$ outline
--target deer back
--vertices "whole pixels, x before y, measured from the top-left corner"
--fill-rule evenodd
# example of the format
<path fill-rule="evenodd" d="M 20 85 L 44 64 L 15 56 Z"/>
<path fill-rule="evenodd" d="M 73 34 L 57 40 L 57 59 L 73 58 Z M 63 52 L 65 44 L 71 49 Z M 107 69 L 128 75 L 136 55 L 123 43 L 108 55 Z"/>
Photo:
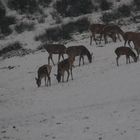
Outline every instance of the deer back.
<path fill-rule="evenodd" d="M 46 49 L 48 53 L 57 54 L 64 54 L 66 50 L 66 47 L 64 45 L 60 44 L 46 44 L 45 46 L 44 44 L 44 49 Z"/>
<path fill-rule="evenodd" d="M 49 76 L 51 72 L 52 66 L 50 65 L 45 65 L 41 66 L 38 70 L 38 78 L 40 79 L 46 76 Z"/>
<path fill-rule="evenodd" d="M 116 55 L 118 56 L 122 55 L 126 55 L 134 57 L 136 57 L 136 55 L 131 48 L 123 46 L 119 47 L 115 50 Z"/>
<path fill-rule="evenodd" d="M 89 31 L 90 29 L 91 33 L 99 33 L 100 34 L 105 26 L 107 25 L 103 24 L 92 24 L 89 26 Z"/>

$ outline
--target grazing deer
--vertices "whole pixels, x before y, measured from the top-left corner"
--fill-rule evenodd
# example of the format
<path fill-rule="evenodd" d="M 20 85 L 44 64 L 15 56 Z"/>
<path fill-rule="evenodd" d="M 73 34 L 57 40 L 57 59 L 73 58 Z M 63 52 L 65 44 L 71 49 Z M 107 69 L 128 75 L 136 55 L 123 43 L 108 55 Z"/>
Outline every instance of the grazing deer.
<path fill-rule="evenodd" d="M 137 62 L 138 57 L 136 55 L 132 50 L 131 48 L 123 46 L 119 47 L 115 50 L 115 54 L 117 55 L 116 62 L 118 67 L 119 66 L 118 62 L 118 58 L 119 59 L 121 55 L 125 55 L 126 57 L 126 63 L 127 65 L 129 61 L 130 64 L 130 56 L 133 58 L 134 62 Z"/>
<path fill-rule="evenodd" d="M 48 64 L 44 65 L 39 68 L 37 74 L 38 72 L 38 76 L 39 77 L 35 78 L 37 86 L 40 87 L 41 85 L 41 81 L 43 77 L 45 81 L 45 87 L 47 85 L 48 87 L 48 84 L 51 85 L 51 80 L 50 75 L 52 68 L 52 66 L 50 65 L 46 65 Z M 46 81 L 46 77 L 47 79 L 47 84 Z"/>
<path fill-rule="evenodd" d="M 69 79 L 69 75 L 71 74 L 71 77 L 73 81 L 72 67 L 75 59 L 74 55 L 73 57 L 70 57 L 58 63 L 58 65 L 57 74 L 55 75 L 57 80 L 59 81 L 57 82 L 61 82 L 61 76 L 62 78 L 62 82 L 64 82 L 64 74 L 66 70 L 67 74 L 67 83 Z"/>
<path fill-rule="evenodd" d="M 79 56 L 79 67 L 81 63 L 81 58 L 83 61 L 83 66 L 84 64 L 84 55 L 86 55 L 89 61 L 90 64 L 92 61 L 92 55 L 86 47 L 82 45 L 77 45 L 79 46 L 71 46 L 66 49 L 66 53 L 69 57 L 73 56 L 77 57 L 75 56 Z"/>
<path fill-rule="evenodd" d="M 111 37 L 114 42 L 116 42 L 118 36 L 118 39 L 121 41 L 119 34 L 120 35 L 124 38 L 124 33 L 122 29 L 118 26 L 117 25 L 109 24 L 111 25 L 106 25 L 103 29 L 101 33 L 100 41 L 102 38 L 102 36 L 103 38 L 104 36 L 105 44 L 108 42 L 106 37 L 109 36 Z"/>
<path fill-rule="evenodd" d="M 124 35 L 124 41 L 125 39 L 124 46 L 125 46 L 128 41 L 128 43 L 131 48 L 130 42 L 132 41 L 134 45 L 134 48 L 136 51 L 139 59 L 140 49 L 140 33 L 138 32 L 126 32 Z"/>
<path fill-rule="evenodd" d="M 97 44 L 97 40 L 95 36 L 97 34 L 99 34 L 99 36 L 106 25 L 104 24 L 91 24 L 89 27 L 89 31 L 91 32 L 90 41 L 90 46 L 92 43 L 93 38 L 97 46 L 98 42 Z"/>
<path fill-rule="evenodd" d="M 47 44 L 43 46 L 45 50 L 49 53 L 48 60 L 48 64 L 50 64 L 50 58 L 52 62 L 54 66 L 55 65 L 52 57 L 53 54 L 58 54 L 58 64 L 60 60 L 61 55 L 64 61 L 64 56 L 66 49 L 66 47 L 64 45 L 60 44 Z"/>
<path fill-rule="evenodd" d="M 124 42 L 125 40 L 124 45 L 125 47 L 127 42 L 128 42 L 128 44 L 131 48 L 130 42 L 134 40 L 139 36 L 140 36 L 140 33 L 139 32 L 135 32 L 129 31 L 130 32 L 125 32 L 124 35 Z"/>

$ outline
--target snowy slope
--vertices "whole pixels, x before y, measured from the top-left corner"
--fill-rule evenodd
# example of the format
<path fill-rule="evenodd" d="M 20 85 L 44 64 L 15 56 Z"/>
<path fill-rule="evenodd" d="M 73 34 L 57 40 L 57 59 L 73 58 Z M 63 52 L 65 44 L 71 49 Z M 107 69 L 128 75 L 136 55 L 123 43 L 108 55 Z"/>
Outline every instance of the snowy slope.
<path fill-rule="evenodd" d="M 52 80 L 52 87 L 45 87 L 42 82 L 42 87 L 38 88 L 35 83 L 35 78 L 38 67 L 46 63 L 47 63 L 47 52 L 36 52 L 35 54 L 27 55 L 24 57 L 15 57 L 1 61 L 0 62 L 0 135 L 0 139 L 4 140 L 6 139 L 13 140 L 17 139 L 24 140 L 30 139 L 31 140 L 49 140 L 53 139 L 62 140 L 86 140 L 140 140 L 140 88 L 139 84 L 140 82 L 139 71 L 140 67 L 139 63 L 132 63 L 128 65 L 125 64 L 125 57 L 120 58 L 120 67 L 116 66 L 114 50 L 117 47 L 123 44 L 123 42 L 112 43 L 112 42 L 102 47 L 90 46 L 88 34 L 84 34 L 77 37 L 76 41 L 66 44 L 67 47 L 71 45 L 84 44 L 94 55 L 94 60 L 90 65 L 86 58 L 86 65 L 80 67 L 76 66 L 73 70 L 74 81 L 71 80 L 67 83 L 62 83 L 58 84 L 54 76 L 54 72 L 55 74 L 58 67 L 54 66 L 51 74 Z M 14 66 L 14 68 L 9 70 L 7 66 Z M 75 65 L 78 65 L 78 60 L 76 60 Z M 57 56 L 55 56 L 55 63 L 57 60 Z"/>

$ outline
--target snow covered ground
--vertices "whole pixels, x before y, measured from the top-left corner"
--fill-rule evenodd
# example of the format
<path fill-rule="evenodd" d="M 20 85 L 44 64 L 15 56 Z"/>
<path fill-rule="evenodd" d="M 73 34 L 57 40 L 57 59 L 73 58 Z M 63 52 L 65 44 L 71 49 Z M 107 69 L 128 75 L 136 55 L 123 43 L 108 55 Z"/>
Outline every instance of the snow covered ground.
<path fill-rule="evenodd" d="M 125 57 L 121 57 L 119 61 L 120 65 L 118 68 L 116 65 L 116 57 L 114 53 L 115 48 L 122 45 L 123 42 L 111 43 L 104 45 L 104 42 L 102 47 L 90 46 L 88 34 L 78 35 L 75 41 L 66 44 L 66 46 L 82 44 L 86 46 L 94 55 L 93 61 L 90 65 L 87 60 L 85 65 L 80 67 L 76 66 L 73 70 L 74 81 L 70 79 L 68 83 L 62 83 L 58 84 L 54 76 L 57 70 L 56 66 L 53 67 L 51 75 L 52 81 L 52 87 L 45 87 L 43 82 L 41 88 L 37 88 L 35 81 L 35 77 L 37 74 L 37 69 L 42 65 L 47 63 L 47 52 L 39 52 L 21 57 L 14 57 L 0 61 L 0 140 L 75 140 L 140 140 L 140 62 L 128 64 L 125 64 Z M 78 58 L 74 63 L 78 65 Z M 55 56 L 55 63 L 57 60 L 57 56 Z M 9 69 L 10 65 L 13 69 Z"/>

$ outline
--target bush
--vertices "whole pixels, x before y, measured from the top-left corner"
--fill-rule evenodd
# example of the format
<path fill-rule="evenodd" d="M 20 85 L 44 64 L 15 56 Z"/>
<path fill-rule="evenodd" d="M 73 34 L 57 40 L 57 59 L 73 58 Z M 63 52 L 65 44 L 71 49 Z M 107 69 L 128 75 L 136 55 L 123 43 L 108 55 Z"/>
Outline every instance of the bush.
<path fill-rule="evenodd" d="M 19 33 L 23 32 L 24 31 L 32 31 L 34 28 L 34 23 L 30 22 L 31 23 L 26 22 L 22 22 L 18 24 L 15 26 L 15 29 L 18 34 Z"/>
<path fill-rule="evenodd" d="M 0 3 L 0 18 L 1 20 L 4 16 L 5 17 L 6 12 L 3 6 L 2 5 L 1 0 Z"/>
<path fill-rule="evenodd" d="M 8 4 L 9 8 L 20 11 L 21 13 L 30 12 L 28 13 L 33 13 L 37 11 L 38 9 L 38 4 L 36 0 L 11 0 L 7 2 L 9 3 Z"/>
<path fill-rule="evenodd" d="M 77 0 L 79 1 L 71 0 L 62 0 L 60 1 L 56 1 L 55 5 L 54 6 L 57 11 L 58 12 L 63 16 L 67 16 L 65 17 L 72 16 L 78 16 L 82 14 L 84 14 L 91 13 L 94 7 L 91 1 L 92 0 L 85 0 L 87 1 L 83 0 Z"/>
<path fill-rule="evenodd" d="M 14 50 L 18 50 L 22 48 L 22 46 L 20 42 L 17 41 L 8 45 L 2 49 L 0 51 L 0 56 L 1 56 L 5 54 Z"/>
<path fill-rule="evenodd" d="M 49 6 L 49 4 L 50 4 L 52 0 L 38 0 L 38 3 L 41 5 L 45 6 Z"/>
<path fill-rule="evenodd" d="M 113 3 L 106 1 L 108 0 L 101 0 L 100 7 L 101 10 L 106 11 L 104 10 L 109 10 L 111 8 L 112 4 Z"/>
<path fill-rule="evenodd" d="M 107 12 L 103 13 L 102 17 L 101 18 L 103 22 L 108 23 L 112 21 L 123 17 L 127 17 L 130 16 L 131 12 L 130 7 L 125 5 L 122 6 L 115 10 L 111 12 Z"/>
<path fill-rule="evenodd" d="M 15 24 L 16 22 L 16 21 L 15 17 L 3 17 L 0 21 L 0 23 L 1 33 L 5 35 L 8 35 L 12 33 L 12 31 L 9 27 L 9 25 Z"/>
<path fill-rule="evenodd" d="M 56 27 L 48 29 L 47 29 L 45 33 L 35 37 L 36 42 L 37 41 L 40 40 L 43 42 L 50 41 L 48 42 L 54 41 L 58 41 L 67 39 L 71 39 L 71 33 L 76 32 L 80 32 L 80 33 L 86 30 L 88 30 L 89 24 L 89 22 L 87 18 L 82 18 L 80 19 L 75 22 L 69 22 L 68 24 L 64 24 L 60 27 Z"/>
<path fill-rule="evenodd" d="M 103 13 L 102 18 L 101 16 L 101 20 L 105 23 L 108 23 L 119 18 L 120 16 L 116 11 L 114 12 L 107 12 Z"/>
<path fill-rule="evenodd" d="M 118 8 L 118 12 L 120 13 L 121 17 L 126 17 L 130 16 L 131 12 L 130 8 L 131 10 L 130 6 L 126 5 L 122 5 L 122 6 Z"/>
<path fill-rule="evenodd" d="M 136 9 L 138 9 L 139 11 L 140 5 L 140 0 L 133 0 L 133 2 L 136 7 Z"/>

